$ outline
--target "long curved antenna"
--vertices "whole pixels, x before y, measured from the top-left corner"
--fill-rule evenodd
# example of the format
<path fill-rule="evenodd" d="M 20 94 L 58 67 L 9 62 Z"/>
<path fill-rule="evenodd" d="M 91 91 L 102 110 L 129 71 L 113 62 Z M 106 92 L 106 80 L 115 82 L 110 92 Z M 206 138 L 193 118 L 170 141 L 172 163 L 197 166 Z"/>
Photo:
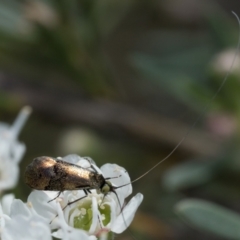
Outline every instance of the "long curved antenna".
<path fill-rule="evenodd" d="M 166 160 L 179 148 L 182 143 L 189 135 L 192 130 L 196 125 L 203 117 L 207 110 L 210 106 L 223 87 L 227 80 L 231 72 L 232 72 L 233 66 L 237 57 L 239 51 L 240 45 L 240 20 L 238 16 L 235 12 L 232 11 L 232 13 L 236 18 L 238 23 L 239 31 L 238 42 L 236 47 L 236 51 L 234 57 L 232 61 L 229 69 L 224 78 L 222 82 L 215 93 L 209 101 L 207 105 L 205 107 L 202 112 L 197 118 L 190 128 L 188 130 L 181 140 L 179 142 L 167 156 L 161 160 L 146 172 L 134 180 L 127 184 L 121 186 L 115 187 L 115 189 L 126 186 L 135 182 L 145 176 Z"/>

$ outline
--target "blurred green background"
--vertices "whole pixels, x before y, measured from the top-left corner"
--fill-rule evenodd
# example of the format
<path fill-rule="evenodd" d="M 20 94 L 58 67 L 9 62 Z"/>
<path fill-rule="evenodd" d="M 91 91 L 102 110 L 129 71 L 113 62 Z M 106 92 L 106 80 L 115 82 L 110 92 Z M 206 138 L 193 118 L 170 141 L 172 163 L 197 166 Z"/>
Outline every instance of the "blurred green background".
<path fill-rule="evenodd" d="M 239 14 L 240 2 L 236 0 L 226 1 L 222 0 L 210 1 L 184 0 L 152 1 L 138 0 L 55 0 L 30 1 L 2 0 L 0 6 L 0 120 L 11 123 L 22 106 L 29 105 L 33 108 L 33 112 L 19 139 L 27 145 L 27 151 L 21 165 L 21 178 L 15 191 L 16 197 L 26 200 L 30 190 L 25 185 L 23 179 L 24 170 L 34 157 L 45 155 L 56 157 L 73 153 L 92 157 L 100 167 L 105 163 L 116 163 L 126 168 L 133 180 L 142 174 L 167 155 L 174 148 L 204 109 L 220 85 L 234 57 L 239 31 L 236 18 L 231 14 L 231 10 Z M 217 203 L 236 212 L 240 212 L 240 161 L 239 157 L 240 81 L 240 58 L 238 55 L 233 70 L 222 90 L 211 104 L 200 121 L 180 147 L 170 158 L 148 175 L 134 184 L 134 193 L 141 192 L 144 196 L 144 200 L 130 229 L 138 239 L 160 239 L 164 240 L 199 239 L 225 239 L 221 235 L 217 236 L 188 226 L 174 211 L 174 206 L 182 199 L 197 198 Z M 127 231 L 115 239 L 132 239 Z"/>

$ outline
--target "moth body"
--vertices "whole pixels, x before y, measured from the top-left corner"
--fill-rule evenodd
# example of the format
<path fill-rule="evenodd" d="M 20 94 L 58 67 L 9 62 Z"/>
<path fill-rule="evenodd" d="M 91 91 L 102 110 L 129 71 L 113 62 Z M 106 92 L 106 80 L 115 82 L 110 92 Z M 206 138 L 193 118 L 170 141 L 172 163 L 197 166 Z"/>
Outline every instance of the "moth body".
<path fill-rule="evenodd" d="M 39 190 L 59 191 L 70 190 L 89 190 L 94 189 L 102 191 L 106 186 L 112 187 L 110 182 L 105 180 L 102 174 L 92 171 L 86 168 L 81 167 L 77 165 L 66 162 L 62 160 L 51 158 L 53 157 L 42 156 L 34 159 L 31 164 L 28 165 L 25 172 L 25 181 L 28 186 L 34 189 Z"/>

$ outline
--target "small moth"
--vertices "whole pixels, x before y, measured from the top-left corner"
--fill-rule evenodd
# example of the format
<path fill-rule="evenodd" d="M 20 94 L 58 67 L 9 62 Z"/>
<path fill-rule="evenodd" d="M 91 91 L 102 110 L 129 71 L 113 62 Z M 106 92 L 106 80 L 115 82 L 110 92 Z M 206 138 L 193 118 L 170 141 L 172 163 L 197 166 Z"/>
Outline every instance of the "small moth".
<path fill-rule="evenodd" d="M 109 192 L 113 192 L 117 195 L 115 191 L 118 187 L 114 187 L 108 179 L 112 178 L 104 178 L 103 175 L 98 173 L 91 163 L 92 171 L 87 168 L 84 168 L 77 165 L 59 159 L 55 159 L 51 157 L 43 156 L 34 159 L 31 164 L 27 166 L 25 173 L 25 183 L 30 187 L 34 189 L 39 190 L 57 191 L 61 192 L 67 190 L 84 190 L 86 194 L 92 189 L 95 189 L 105 195 Z"/>
<path fill-rule="evenodd" d="M 108 193 L 113 192 L 117 199 L 120 209 L 122 209 L 118 195 L 115 190 L 130 184 L 130 183 L 120 186 L 113 186 L 111 182 L 107 180 L 121 177 L 121 175 L 114 177 L 106 178 L 100 173 L 99 173 L 92 160 L 88 158 L 82 158 L 86 160 L 91 164 L 87 168 L 71 163 L 62 160 L 58 158 L 56 159 L 51 157 L 45 156 L 34 158 L 31 164 L 28 165 L 25 172 L 25 183 L 30 187 L 36 190 L 59 191 L 58 195 L 54 198 L 49 201 L 50 202 L 54 200 L 59 197 L 62 192 L 66 190 L 84 190 L 85 196 L 76 199 L 67 203 L 62 209 L 63 210 L 68 206 L 86 197 L 91 190 L 95 190 L 99 193 L 103 194 L 103 200 Z M 127 226 L 124 216 L 122 216 L 125 226 Z"/>

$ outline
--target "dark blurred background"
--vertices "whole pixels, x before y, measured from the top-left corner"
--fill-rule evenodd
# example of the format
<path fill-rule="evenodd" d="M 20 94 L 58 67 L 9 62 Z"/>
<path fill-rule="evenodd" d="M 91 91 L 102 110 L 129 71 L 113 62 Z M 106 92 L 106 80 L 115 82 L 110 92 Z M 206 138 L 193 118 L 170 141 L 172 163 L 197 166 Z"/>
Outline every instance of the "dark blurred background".
<path fill-rule="evenodd" d="M 60 0 L 30 1 L 2 0 L 0 6 L 0 120 L 11 123 L 22 106 L 29 105 L 34 111 L 19 137 L 28 147 L 21 165 L 21 178 L 15 191 L 16 197 L 26 201 L 30 189 L 25 186 L 23 179 L 24 170 L 34 157 L 45 155 L 56 157 L 73 153 L 92 157 L 100 167 L 105 163 L 116 163 L 127 169 L 132 179 L 142 174 L 167 155 L 174 148 L 204 109 L 220 85 L 234 57 L 239 31 L 236 18 L 231 14 L 231 9 L 240 15 L 240 2 L 236 0 L 229 1 L 219 0 L 214 1 L 176 0 L 161 1 L 157 0 L 80 0 Z M 240 193 L 239 189 L 240 173 L 239 149 L 240 87 L 240 59 L 238 55 L 233 69 L 226 84 L 178 150 L 166 161 L 148 175 L 134 184 L 134 193 L 141 192 L 144 196 L 144 200 L 130 229 L 139 240 L 146 239 L 178 240 L 185 239 L 224 239 L 191 228 L 180 219 L 174 211 L 175 204 L 185 198 L 200 198 L 219 204 L 240 213 Z M 126 232 L 115 239 L 131 239 L 130 233 Z"/>

